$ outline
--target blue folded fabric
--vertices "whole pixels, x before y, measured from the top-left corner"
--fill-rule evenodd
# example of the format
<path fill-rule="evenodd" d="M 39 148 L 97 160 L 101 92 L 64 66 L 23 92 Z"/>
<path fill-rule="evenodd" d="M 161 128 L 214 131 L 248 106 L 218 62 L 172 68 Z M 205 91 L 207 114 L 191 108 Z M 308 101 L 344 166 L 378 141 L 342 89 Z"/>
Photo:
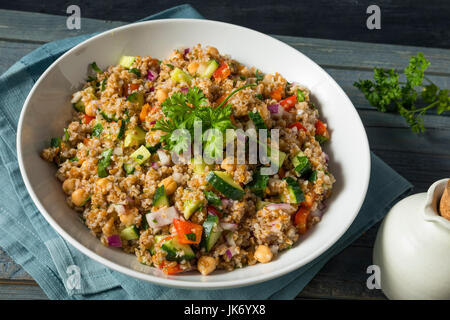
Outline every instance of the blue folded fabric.
<path fill-rule="evenodd" d="M 323 266 L 327 261 L 346 247 L 377 222 L 381 220 L 392 205 L 412 188 L 411 184 L 403 178 L 372 153 L 371 159 L 372 163 L 370 183 L 366 199 L 355 221 L 338 242 L 318 258 L 307 265 L 282 277 L 260 284 L 234 289 L 207 291 L 176 289 L 159 286 L 135 279 L 112 270 L 92 260 L 74 248 L 59 236 L 46 221 L 34 205 L 27 192 L 19 171 L 16 152 L 16 134 L 18 119 L 24 100 L 35 82 L 51 63 L 67 50 L 93 35 L 85 35 L 46 44 L 22 58 L 0 77 L 0 234 L 0 245 L 15 262 L 19 264 L 34 278 L 50 299 L 245 299 L 293 299 L 306 285 Z M 149 17 L 143 20 L 170 18 L 204 18 L 189 5 L 182 5 Z M 82 277 L 78 287 L 72 275 L 71 265 L 79 266 Z"/>

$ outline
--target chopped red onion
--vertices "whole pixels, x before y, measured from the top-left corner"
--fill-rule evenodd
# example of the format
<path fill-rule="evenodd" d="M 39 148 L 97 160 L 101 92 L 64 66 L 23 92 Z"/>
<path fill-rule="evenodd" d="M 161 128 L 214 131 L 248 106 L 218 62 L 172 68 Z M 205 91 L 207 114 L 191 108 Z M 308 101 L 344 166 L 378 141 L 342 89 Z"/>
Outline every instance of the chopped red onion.
<path fill-rule="evenodd" d="M 151 166 L 153 167 L 151 168 L 158 169 L 160 167 L 158 163 L 156 162 L 152 162 Z"/>
<path fill-rule="evenodd" d="M 184 51 L 184 55 L 188 54 L 190 52 L 190 48 L 186 48 Z"/>
<path fill-rule="evenodd" d="M 149 90 L 149 92 L 154 92 L 155 88 L 154 90 L 154 87 L 151 87 Z"/>
<path fill-rule="evenodd" d="M 230 249 L 227 249 L 226 252 L 228 258 L 230 259 L 234 256 L 233 255 Z"/>
<path fill-rule="evenodd" d="M 281 209 L 288 210 L 292 210 L 293 208 L 290 204 L 282 203 L 277 203 L 273 204 L 270 204 L 264 207 L 267 208 L 268 210 Z"/>
<path fill-rule="evenodd" d="M 150 122 L 150 125 L 152 125 L 156 124 L 156 120 L 154 120 Z"/>
<path fill-rule="evenodd" d="M 233 223 L 221 222 L 220 225 L 224 230 L 235 231 L 237 230 L 238 226 L 238 225 Z"/>
<path fill-rule="evenodd" d="M 165 166 L 169 164 L 170 164 L 170 159 L 162 149 L 156 150 L 159 157 L 161 165 Z"/>
<path fill-rule="evenodd" d="M 124 206 L 120 204 L 113 204 L 113 206 L 116 212 L 120 215 L 122 215 L 126 213 L 126 210 Z"/>
<path fill-rule="evenodd" d="M 233 238 L 233 232 L 227 232 L 226 237 L 225 235 L 227 243 L 232 247 L 235 247 L 236 245 L 236 244 Z"/>
<path fill-rule="evenodd" d="M 146 214 L 146 218 L 149 225 L 151 228 L 156 229 L 163 226 L 168 225 L 172 223 L 174 218 L 179 218 L 179 216 L 178 212 L 174 206 L 172 206 L 168 208 L 164 208 L 157 211 Z"/>
<path fill-rule="evenodd" d="M 270 113 L 275 114 L 277 114 L 279 111 L 279 104 L 270 104 L 272 105 L 268 105 L 267 108 L 270 112 Z"/>
<path fill-rule="evenodd" d="M 150 69 L 148 70 L 147 79 L 150 81 L 152 81 L 156 80 L 157 76 L 158 78 L 158 73 Z"/>
<path fill-rule="evenodd" d="M 327 155 L 324 151 L 323 153 L 325 158 L 325 160 L 328 165 L 329 159 L 328 153 Z"/>
<path fill-rule="evenodd" d="M 214 210 L 210 210 L 210 208 L 209 210 L 210 206 L 208 206 L 207 213 L 210 215 L 217 216 L 216 212 Z"/>
<path fill-rule="evenodd" d="M 180 92 L 187 93 L 189 89 L 185 87 L 183 87 L 179 90 L 182 91 Z"/>
<path fill-rule="evenodd" d="M 112 247 L 122 247 L 122 244 L 120 236 L 118 234 L 114 234 L 114 235 L 107 237 L 108 245 Z"/>

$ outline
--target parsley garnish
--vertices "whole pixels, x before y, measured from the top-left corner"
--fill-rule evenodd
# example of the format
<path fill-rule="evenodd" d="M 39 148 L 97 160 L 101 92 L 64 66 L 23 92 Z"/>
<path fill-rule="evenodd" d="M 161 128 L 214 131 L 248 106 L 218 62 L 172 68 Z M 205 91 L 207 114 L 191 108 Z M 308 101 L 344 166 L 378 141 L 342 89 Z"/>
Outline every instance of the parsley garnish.
<path fill-rule="evenodd" d="M 196 235 L 193 233 L 188 233 L 186 234 L 185 235 L 186 239 L 192 241 L 196 241 Z"/>
<path fill-rule="evenodd" d="M 404 70 L 406 78 L 406 82 L 399 82 L 399 73 L 392 69 L 388 70 L 374 67 L 374 81 L 368 80 L 361 80 L 353 84 L 365 95 L 368 102 L 382 112 L 396 112 L 403 116 L 411 128 L 413 132 L 422 132 L 426 130 L 423 124 L 423 117 L 428 110 L 435 108 L 438 115 L 450 109 L 450 98 L 448 89 L 441 89 L 429 79 L 424 74 L 430 63 L 420 51 L 416 56 L 411 57 L 409 64 Z M 419 92 L 414 88 L 421 87 L 420 93 L 421 99 L 427 105 L 423 107 L 417 107 L 416 102 L 419 97 Z M 426 85 L 422 82 L 426 80 Z"/>
<path fill-rule="evenodd" d="M 256 70 L 255 77 L 256 77 L 256 81 L 258 82 L 262 81 L 264 77 L 263 73 L 262 73 L 258 70 Z"/>
<path fill-rule="evenodd" d="M 129 70 L 129 72 L 134 74 L 138 76 L 139 78 L 141 75 L 141 74 L 139 70 L 140 69 L 134 68 L 133 68 Z"/>
<path fill-rule="evenodd" d="M 173 151 L 177 153 L 185 152 L 189 147 L 194 137 L 194 123 L 201 120 L 202 126 L 202 133 L 204 133 L 209 129 L 215 129 L 223 132 L 229 128 L 233 128 L 230 117 L 232 110 L 231 104 L 225 105 L 226 101 L 234 94 L 240 90 L 250 86 L 256 86 L 256 84 L 249 84 L 236 89 L 228 95 L 224 101 L 218 106 L 214 108 L 208 105 L 208 99 L 201 90 L 197 87 L 190 88 L 187 93 L 175 92 L 160 105 L 166 118 L 158 120 L 152 130 L 159 130 L 168 133 L 161 137 L 161 141 L 165 143 L 165 148 Z M 214 134 L 210 134 L 204 137 L 204 148 L 212 158 L 219 155 L 221 150 L 223 151 L 223 145 L 219 145 Z M 173 135 L 173 132 L 178 129 L 183 133 L 189 133 L 189 135 L 185 134 L 179 134 Z"/>
<path fill-rule="evenodd" d="M 92 136 L 97 137 L 99 137 L 102 131 L 103 131 L 103 127 L 101 123 L 100 122 L 95 125 L 94 125 L 92 133 Z"/>
<path fill-rule="evenodd" d="M 96 62 L 92 62 L 90 66 L 91 66 L 91 67 L 96 73 L 100 73 L 100 74 L 104 72 L 97 66 Z"/>

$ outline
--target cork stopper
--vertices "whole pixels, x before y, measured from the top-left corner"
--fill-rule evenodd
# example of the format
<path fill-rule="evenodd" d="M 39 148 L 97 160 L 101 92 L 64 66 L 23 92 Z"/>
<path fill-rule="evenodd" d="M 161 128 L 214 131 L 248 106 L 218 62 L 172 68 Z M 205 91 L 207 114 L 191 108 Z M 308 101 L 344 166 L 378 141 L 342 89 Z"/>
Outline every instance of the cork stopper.
<path fill-rule="evenodd" d="M 449 179 L 441 199 L 440 201 L 439 212 L 440 210 L 440 215 L 448 220 L 450 220 L 450 179 Z"/>

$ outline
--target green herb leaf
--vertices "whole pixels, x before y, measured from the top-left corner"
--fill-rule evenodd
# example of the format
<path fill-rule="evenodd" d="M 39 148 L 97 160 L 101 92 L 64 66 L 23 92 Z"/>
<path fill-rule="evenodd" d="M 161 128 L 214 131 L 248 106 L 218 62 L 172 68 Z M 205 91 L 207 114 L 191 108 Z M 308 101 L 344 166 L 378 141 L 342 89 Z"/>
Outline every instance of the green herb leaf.
<path fill-rule="evenodd" d="M 185 235 L 186 239 L 192 241 L 196 241 L 196 235 L 193 233 L 188 233 L 186 234 Z"/>
<path fill-rule="evenodd" d="M 59 138 L 52 138 L 50 144 L 51 147 L 56 148 L 61 147 L 61 139 Z"/>
<path fill-rule="evenodd" d="M 98 161 L 98 168 L 97 172 L 99 177 L 102 178 L 106 177 L 108 176 L 107 167 L 110 165 L 112 153 L 113 153 L 113 149 L 111 148 L 102 152 L 101 155 L 102 158 Z"/>
<path fill-rule="evenodd" d="M 138 76 L 139 77 L 141 77 L 141 73 L 139 69 L 135 68 L 133 68 L 129 70 L 129 72 L 134 74 Z"/>
<path fill-rule="evenodd" d="M 94 137 L 100 137 L 101 134 L 103 130 L 103 127 L 101 123 L 100 122 L 95 125 L 94 124 L 93 130 L 91 135 Z"/>
<path fill-rule="evenodd" d="M 96 62 L 92 62 L 90 65 L 93 70 L 97 73 L 101 73 L 100 74 L 104 72 L 97 66 Z"/>
<path fill-rule="evenodd" d="M 67 128 L 64 128 L 64 140 L 65 142 L 69 141 L 70 136 Z"/>

